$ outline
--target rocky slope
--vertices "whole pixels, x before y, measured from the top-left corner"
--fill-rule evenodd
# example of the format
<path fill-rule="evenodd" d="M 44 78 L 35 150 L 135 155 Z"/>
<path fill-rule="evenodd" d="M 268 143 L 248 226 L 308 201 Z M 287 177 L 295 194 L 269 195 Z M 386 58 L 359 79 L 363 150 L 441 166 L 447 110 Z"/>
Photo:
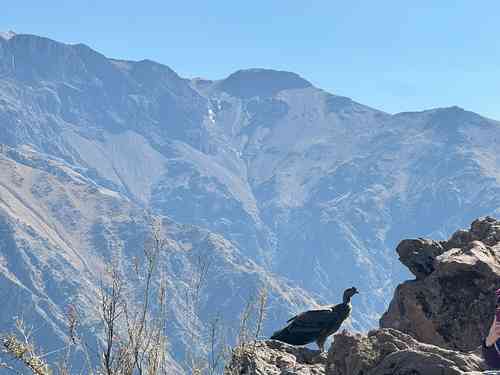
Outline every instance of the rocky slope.
<path fill-rule="evenodd" d="M 100 332 L 98 291 L 102 281 L 106 276 L 105 269 L 112 261 L 128 277 L 131 284 L 140 283 L 134 276 L 134 258 L 140 264 L 143 258 L 142 249 L 150 234 L 148 215 L 134 206 L 128 199 L 120 194 L 99 186 L 67 166 L 64 161 L 48 157 L 26 148 L 22 151 L 4 147 L 0 156 L 0 297 L 5 302 L 0 312 L 0 325 L 4 334 L 12 329 L 15 316 L 22 316 L 27 324 L 36 328 L 34 338 L 45 352 L 61 349 L 68 340 L 67 309 L 74 305 L 78 311 L 83 336 L 91 343 L 96 332 Z M 247 300 L 262 287 L 269 292 L 269 318 L 265 323 L 274 326 L 298 309 L 314 304 L 314 300 L 306 292 L 277 276 L 271 275 L 241 252 L 238 248 L 221 236 L 197 227 L 177 224 L 164 216 L 162 220 L 163 235 L 169 245 L 164 248 L 159 261 L 162 275 L 166 278 L 168 302 L 168 333 L 171 349 L 171 373 L 182 373 L 179 366 L 189 349 L 196 344 L 198 355 L 206 356 L 204 345 L 211 321 L 217 317 L 221 323 L 219 329 L 237 333 L 240 314 Z M 193 280 L 199 280 L 203 271 L 203 282 L 199 284 L 201 296 L 195 300 Z"/>
<path fill-rule="evenodd" d="M 458 230 L 446 241 L 418 239 L 402 241 L 397 248 L 400 259 L 416 276 L 416 280 L 405 281 L 397 287 L 387 312 L 381 317 L 379 329 L 373 330 L 366 335 L 349 333 L 345 330 L 335 336 L 326 361 L 319 353 L 270 341 L 257 344 L 254 360 L 249 360 L 245 350 L 235 352 L 233 362 L 240 364 L 246 374 L 266 373 L 264 369 L 268 369 L 269 373 L 280 373 L 294 374 L 323 373 L 331 375 L 381 375 L 385 374 L 404 375 L 478 374 L 487 369 L 481 357 L 481 340 L 485 337 L 493 319 L 495 294 L 500 276 L 500 221 L 490 217 L 474 220 L 469 230 Z M 304 353 L 313 358 L 306 361 Z"/>

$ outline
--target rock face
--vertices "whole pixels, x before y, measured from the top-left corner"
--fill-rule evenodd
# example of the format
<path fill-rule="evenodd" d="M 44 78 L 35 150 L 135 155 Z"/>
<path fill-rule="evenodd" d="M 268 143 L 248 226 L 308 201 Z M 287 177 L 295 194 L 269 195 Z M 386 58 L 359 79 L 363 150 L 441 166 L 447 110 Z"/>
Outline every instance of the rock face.
<path fill-rule="evenodd" d="M 485 370 L 481 357 L 476 354 L 448 350 L 432 345 L 421 343 L 410 336 L 394 329 L 380 329 L 372 331 L 366 336 L 343 333 L 336 335 L 328 356 L 327 375 L 421 375 L 457 375 L 474 372 Z"/>
<path fill-rule="evenodd" d="M 478 374 L 486 369 L 479 352 L 467 352 L 453 351 L 436 346 L 419 342 L 409 335 L 390 328 L 370 331 L 366 336 L 359 334 L 351 334 L 345 331 L 336 335 L 327 357 L 317 351 L 302 347 L 296 347 L 273 340 L 250 343 L 235 349 L 231 361 L 225 369 L 225 375 L 262 375 L 266 374 L 287 375 L 312 375 L 316 374 L 337 375 L 447 375 Z"/>
<path fill-rule="evenodd" d="M 233 352 L 232 360 L 225 369 L 225 375 L 325 375 L 326 355 L 304 347 L 296 347 L 274 340 L 250 343 L 237 348 Z"/>
<path fill-rule="evenodd" d="M 448 241 L 408 240 L 401 242 L 397 249 L 401 260 L 416 277 L 416 280 L 406 281 L 396 288 L 393 299 L 387 311 L 380 320 L 380 326 L 386 328 L 394 328 L 410 334 L 420 341 L 455 350 L 472 350 L 480 344 L 481 339 L 488 330 L 493 318 L 494 304 L 494 291 L 500 287 L 500 222 L 490 217 L 474 220 L 469 231 L 459 230 Z"/>

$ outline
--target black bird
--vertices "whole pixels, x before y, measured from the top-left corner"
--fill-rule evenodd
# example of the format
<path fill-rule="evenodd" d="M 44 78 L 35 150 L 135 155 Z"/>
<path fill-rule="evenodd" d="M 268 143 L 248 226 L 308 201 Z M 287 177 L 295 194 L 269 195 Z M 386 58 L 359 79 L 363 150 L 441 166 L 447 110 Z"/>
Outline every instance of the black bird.
<path fill-rule="evenodd" d="M 321 351 L 324 352 L 324 344 L 327 338 L 338 330 L 345 319 L 349 317 L 352 307 L 350 300 L 353 295 L 359 293 L 355 286 L 345 290 L 343 294 L 343 302 L 323 309 L 311 310 L 298 314 L 287 321 L 288 325 L 284 328 L 274 333 L 270 338 L 277 340 L 293 345 L 304 345 L 315 341 Z"/>

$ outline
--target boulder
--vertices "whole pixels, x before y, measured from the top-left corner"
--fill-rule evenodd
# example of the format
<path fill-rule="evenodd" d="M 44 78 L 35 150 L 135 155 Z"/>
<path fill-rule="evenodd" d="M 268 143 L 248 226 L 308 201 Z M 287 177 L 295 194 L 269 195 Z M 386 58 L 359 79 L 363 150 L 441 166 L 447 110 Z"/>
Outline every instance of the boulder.
<path fill-rule="evenodd" d="M 335 335 L 335 340 L 328 354 L 327 375 L 443 375 L 478 374 L 485 369 L 482 359 L 477 353 L 466 353 L 448 350 L 432 345 L 421 343 L 410 336 L 394 329 L 380 329 L 369 332 L 367 336 L 345 332 Z"/>
<path fill-rule="evenodd" d="M 401 241 L 396 250 L 399 256 L 399 260 L 415 275 L 417 279 L 421 279 L 431 274 L 434 270 L 434 261 L 436 257 L 442 254 L 445 250 L 441 242 L 437 241 L 422 239 L 410 239 Z"/>

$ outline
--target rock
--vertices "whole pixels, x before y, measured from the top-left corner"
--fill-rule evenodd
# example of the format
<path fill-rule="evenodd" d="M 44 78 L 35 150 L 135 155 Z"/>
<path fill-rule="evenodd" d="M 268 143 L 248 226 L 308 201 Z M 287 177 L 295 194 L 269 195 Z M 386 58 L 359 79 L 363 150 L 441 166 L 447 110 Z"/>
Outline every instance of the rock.
<path fill-rule="evenodd" d="M 235 348 L 230 363 L 227 365 L 224 373 L 227 375 L 269 375 L 273 374 L 280 375 L 325 375 L 326 355 L 316 350 L 312 350 L 304 347 L 296 347 L 274 340 L 268 341 L 260 341 L 254 342 Z"/>
<path fill-rule="evenodd" d="M 499 261 L 500 249 L 500 222 L 487 216 L 473 222 L 470 231 L 458 231 L 448 241 L 440 243 L 426 240 L 405 240 L 397 247 L 403 262 L 417 276 L 417 280 L 407 281 L 397 287 L 387 312 L 381 317 L 380 324 L 381 328 L 394 328 L 411 335 L 420 341 L 456 350 L 472 350 L 480 344 L 492 321 L 494 308 L 494 292 L 500 285 L 500 265 Z"/>
<path fill-rule="evenodd" d="M 491 217 L 486 217 L 475 220 L 471 225 L 470 231 L 461 229 L 456 231 L 448 241 L 437 241 L 425 239 L 409 239 L 401 241 L 396 250 L 399 256 L 399 260 L 419 279 L 426 277 L 434 271 L 434 262 L 437 257 L 446 251 L 455 248 L 464 248 L 470 245 L 474 241 L 479 241 L 489 246 L 494 246 L 500 242 L 500 222 Z"/>
<path fill-rule="evenodd" d="M 399 260 L 419 279 L 423 278 L 433 272 L 434 268 L 433 264 L 436 257 L 444 252 L 445 250 L 440 242 L 422 239 L 418 239 L 414 240 L 403 240 L 398 246 L 396 250 L 399 256 Z"/>
<path fill-rule="evenodd" d="M 448 350 L 419 342 L 410 336 L 393 329 L 379 329 L 369 332 L 366 337 L 359 334 L 352 335 L 346 332 L 335 335 L 335 339 L 328 355 L 327 375 L 383 375 L 387 374 L 398 375 L 450 375 L 469 374 L 484 370 L 484 365 L 480 356 L 474 353 L 464 353 Z"/>
<path fill-rule="evenodd" d="M 446 243 L 449 248 L 460 247 L 466 246 L 469 242 L 473 241 L 473 237 L 472 233 L 466 230 L 460 229 L 461 230 L 457 230 L 451 237 L 450 240 Z"/>
<path fill-rule="evenodd" d="M 471 229 L 470 232 L 474 240 L 479 240 L 483 242 L 488 245 L 492 246 L 500 242 L 500 222 L 494 218 L 490 217 L 486 217 L 475 220 L 471 225 Z"/>

